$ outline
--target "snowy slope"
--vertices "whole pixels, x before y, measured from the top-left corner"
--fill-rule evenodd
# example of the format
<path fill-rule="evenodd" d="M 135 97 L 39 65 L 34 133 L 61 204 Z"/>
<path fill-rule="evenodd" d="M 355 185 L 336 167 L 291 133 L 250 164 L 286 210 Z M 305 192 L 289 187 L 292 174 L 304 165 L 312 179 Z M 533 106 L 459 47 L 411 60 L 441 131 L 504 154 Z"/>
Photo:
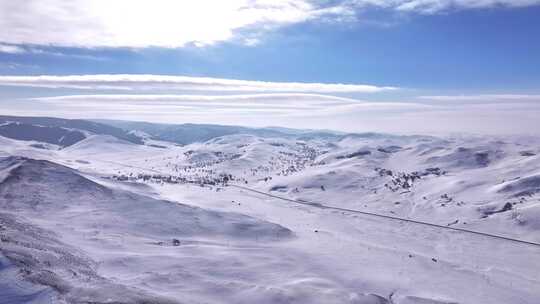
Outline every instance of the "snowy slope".
<path fill-rule="evenodd" d="M 540 138 L 527 137 L 465 136 L 434 137 L 370 134 L 307 138 L 269 137 L 235 134 L 183 146 L 152 139 L 152 145 L 136 145 L 111 136 L 95 135 L 64 149 L 39 150 L 25 142 L 2 139 L 2 155 L 25 156 L 30 158 L 11 157 L 3 160 L 0 187 L 1 220 L 6 229 L 0 232 L 10 241 L 0 243 L 4 257 L 0 272 L 22 283 L 0 283 L 9 287 L 3 296 L 15 299 L 38 293 L 53 302 L 59 299 L 92 299 L 97 302 L 131 295 L 125 302 L 148 300 L 152 302 L 211 303 L 517 303 L 537 304 L 540 297 L 540 247 L 526 244 L 368 216 L 324 207 L 346 208 L 483 232 L 540 243 Z M 66 291 L 14 272 L 18 267 L 38 274 L 54 272 L 57 282 L 67 283 Z M 68 254 L 74 258 L 71 263 L 43 262 L 50 252 L 57 257 Z M 288 199 L 314 203 L 301 204 L 233 187 L 237 185 Z M 70 269 L 84 273 L 80 279 L 68 279 Z M 35 261 L 29 266 L 17 264 L 22 255 L 22 261 Z M 114 297 L 105 285 L 120 290 Z M 12 240 L 26 238 L 20 245 Z"/>
<path fill-rule="evenodd" d="M 141 138 L 113 126 L 85 120 L 73 119 L 66 119 L 47 117 L 30 117 L 8 116 L 0 116 L 0 135 L 14 139 L 26 141 L 38 141 L 65 147 L 74 144 L 90 135 L 107 135 L 138 144 L 142 144 Z"/>
<path fill-rule="evenodd" d="M 8 158 L 1 161 L 2 168 L 9 171 L 0 185 L 0 205 L 3 211 L 0 217 L 2 225 L 2 253 L 15 263 L 22 266 L 27 280 L 51 287 L 68 301 L 84 299 L 98 302 L 115 296 L 119 301 L 134 291 L 121 285 L 117 286 L 102 276 L 101 272 L 108 272 L 108 267 L 121 268 L 123 263 L 128 263 L 131 255 L 156 255 L 160 249 L 165 259 L 170 253 L 170 247 L 176 247 L 176 239 L 187 244 L 201 242 L 215 243 L 220 242 L 270 241 L 291 238 L 292 234 L 288 229 L 238 214 L 208 211 L 171 202 L 155 200 L 132 193 L 111 189 L 98 184 L 78 174 L 71 169 L 48 162 L 21 158 Z M 135 293 L 129 297 L 140 300 L 151 297 L 150 293 Z M 91 251 L 94 258 L 98 255 L 98 260 L 92 260 L 85 251 Z M 149 273 L 149 279 L 157 274 Z M 126 289 L 126 294 L 121 293 L 121 289 Z M 130 252 L 130 246 L 137 250 Z M 145 271 L 144 266 L 137 271 Z M 115 276 L 121 275 L 115 271 Z"/>

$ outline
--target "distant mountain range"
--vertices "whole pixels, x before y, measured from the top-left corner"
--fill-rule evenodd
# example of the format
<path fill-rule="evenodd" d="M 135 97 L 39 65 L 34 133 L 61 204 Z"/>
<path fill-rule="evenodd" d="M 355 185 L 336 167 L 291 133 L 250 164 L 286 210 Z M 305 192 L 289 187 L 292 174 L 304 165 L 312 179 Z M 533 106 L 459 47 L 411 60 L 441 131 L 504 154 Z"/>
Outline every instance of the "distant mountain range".
<path fill-rule="evenodd" d="M 143 144 L 142 139 L 135 135 L 118 128 L 108 125 L 87 120 L 54 118 L 48 117 L 28 117 L 0 116 L 0 136 L 20 140 L 43 142 L 60 146 L 65 147 L 72 145 L 84 139 L 89 135 L 93 134 L 104 135 L 109 135 L 137 144 Z"/>
<path fill-rule="evenodd" d="M 257 136 L 263 138 L 282 138 L 304 140 L 322 139 L 327 141 L 340 140 L 347 137 L 356 138 L 374 138 L 382 136 L 391 136 L 375 133 L 362 133 L 358 134 L 329 131 L 291 129 L 279 127 L 253 128 L 238 126 L 231 126 L 208 124 L 164 124 L 144 122 L 112 120 L 94 120 L 66 119 L 47 117 L 30 117 L 0 116 L 0 135 L 11 139 L 42 142 L 65 147 L 70 146 L 86 138 L 90 135 L 109 135 L 136 144 L 144 144 L 145 138 L 171 142 L 183 145 L 199 142 L 204 142 L 222 136 L 240 134 Z"/>
<path fill-rule="evenodd" d="M 184 145 L 196 142 L 204 142 L 211 139 L 227 135 L 242 134 L 258 136 L 263 138 L 278 137 L 282 138 L 325 137 L 340 137 L 339 133 L 329 132 L 319 132 L 315 131 L 273 127 L 263 128 L 253 128 L 237 126 L 231 126 L 208 124 L 193 124 L 189 123 L 183 124 L 164 124 L 141 122 L 110 120 L 96 120 L 96 122 L 107 124 L 128 131 L 132 131 L 136 130 L 144 132 L 154 139 L 172 142 Z"/>
<path fill-rule="evenodd" d="M 238 126 L 232 126 L 209 124 L 193 124 L 189 123 L 183 124 L 164 124 L 144 122 L 113 120 L 92 120 L 99 123 L 106 124 L 122 129 L 127 132 L 141 131 L 147 134 L 153 139 L 167 141 L 185 145 L 196 142 L 204 142 L 214 138 L 229 135 L 241 134 L 250 135 L 266 138 L 282 138 L 302 140 L 322 139 L 327 140 L 339 140 L 348 137 L 369 137 L 392 136 L 375 133 L 347 133 L 325 130 L 307 130 L 277 127 L 254 128 Z"/>

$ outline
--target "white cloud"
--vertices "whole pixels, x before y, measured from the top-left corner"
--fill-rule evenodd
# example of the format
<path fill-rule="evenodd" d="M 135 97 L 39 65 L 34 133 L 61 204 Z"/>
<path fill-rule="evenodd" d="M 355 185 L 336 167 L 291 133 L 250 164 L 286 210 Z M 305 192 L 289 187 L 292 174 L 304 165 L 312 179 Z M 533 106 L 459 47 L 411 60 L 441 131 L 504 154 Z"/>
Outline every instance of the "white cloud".
<path fill-rule="evenodd" d="M 0 0 L 0 42 L 7 44 L 60 46 L 71 47 L 128 47 L 139 48 L 153 46 L 157 47 L 176 48 L 191 44 L 198 46 L 210 45 L 219 42 L 237 39 L 241 43 L 253 45 L 261 42 L 259 34 L 283 26 L 316 20 L 323 22 L 356 22 L 356 12 L 370 6 L 404 12 L 432 13 L 452 9 L 463 9 L 497 7 L 519 7 L 539 4 L 540 0 L 347 0 L 327 2 L 311 0 L 228 0 L 224 1 L 206 0 L 187 1 L 169 0 L 28 0 L 22 1 Z M 7 46 L 13 51 L 13 46 Z"/>
<path fill-rule="evenodd" d="M 15 54 L 25 53 L 26 51 L 25 49 L 19 46 L 14 45 L 2 44 L 0 42 L 0 53 L 4 53 Z"/>
<path fill-rule="evenodd" d="M 344 2 L 348 4 L 346 5 L 359 7 L 372 6 L 396 10 L 395 11 L 425 13 L 429 14 L 454 9 L 475 9 L 501 7 L 525 7 L 540 4 L 540 0 L 351 0 Z"/>
<path fill-rule="evenodd" d="M 73 95 L 35 98 L 32 100 L 65 107 L 92 108 L 141 109 L 158 110 L 182 108 L 196 110 L 203 110 L 208 112 L 221 111 L 229 109 L 239 112 L 264 111 L 269 112 L 280 111 L 308 111 L 322 109 L 333 106 L 341 106 L 359 102 L 351 99 L 315 94 L 252 94 L 219 96 L 209 95 L 125 95 L 99 94 L 97 95 Z"/>
<path fill-rule="evenodd" d="M 540 95 L 513 94 L 478 94 L 476 95 L 444 95 L 424 96 L 420 96 L 417 98 L 421 99 L 433 101 L 452 102 L 454 101 L 459 102 L 491 102 L 514 101 L 540 101 Z"/>
<path fill-rule="evenodd" d="M 33 54 L 49 56 L 60 57 L 66 57 L 79 59 L 86 60 L 101 61 L 108 59 L 104 57 L 99 57 L 90 55 L 80 54 L 71 54 L 55 51 L 51 51 L 44 48 L 33 46 L 23 46 L 19 45 L 7 44 L 0 43 L 0 53 L 17 54 Z"/>
<path fill-rule="evenodd" d="M 101 94 L 9 99 L 0 103 L 0 111 L 6 115 L 30 115 L 75 118 L 100 118 L 134 120 L 167 123 L 209 123 L 254 126 L 278 125 L 291 127 L 319 129 L 324 128 L 345 131 L 368 131 L 398 133 L 444 134 L 454 132 L 504 134 L 539 134 L 538 119 L 540 112 L 540 103 L 527 101 L 507 103 L 494 102 L 488 103 L 460 103 L 450 102 L 423 104 L 399 102 L 377 102 L 338 97 L 319 94 L 249 94 L 218 96 L 210 95 L 143 95 L 123 94 L 119 95 Z"/>
<path fill-rule="evenodd" d="M 328 14 L 335 14 L 335 9 L 321 8 L 305 0 L 232 0 L 222 1 L 206 0 L 188 1 L 166 0 L 113 0 L 28 0 L 22 1 L 0 0 L 0 41 L 13 44 L 52 45 L 74 47 L 147 47 L 151 46 L 175 48 L 184 46 L 191 43 L 195 45 L 207 45 L 222 41 L 233 39 L 237 30 L 256 26 L 259 31 L 278 26 L 302 22 Z"/>
<path fill-rule="evenodd" d="M 224 123 L 229 123 L 233 121 L 237 124 L 248 125 L 255 123 L 267 123 L 279 125 L 284 120 L 296 119 L 295 123 L 300 124 L 305 120 L 317 118 L 321 121 L 331 121 L 338 115 L 342 115 L 354 113 L 361 115 L 378 115 L 398 112 L 419 111 L 428 110 L 432 106 L 419 104 L 392 102 L 370 102 L 347 98 L 316 94 L 249 94 L 220 96 L 206 95 L 121 95 L 99 94 L 97 95 L 74 95 L 33 98 L 19 101 L 17 108 L 24 106 L 31 107 L 33 112 L 41 113 L 48 112 L 61 113 L 62 116 L 92 118 L 116 118 L 170 122 L 175 120 L 182 121 Z M 1 110 L 9 112 L 8 109 Z"/>
<path fill-rule="evenodd" d="M 331 102 L 344 103 L 354 103 L 359 101 L 355 99 L 327 95 L 313 94 L 299 94 L 275 93 L 273 94 L 252 94 L 230 95 L 195 95 L 191 94 L 181 95 L 151 94 L 138 95 L 120 94 L 106 94 L 84 95 L 70 95 L 47 97 L 42 97 L 34 98 L 34 100 L 47 101 L 63 101 L 76 102 L 92 100 L 98 100 L 110 102 L 119 101 L 144 101 L 153 102 L 157 101 L 168 102 L 190 102 L 194 101 L 201 102 L 212 102 L 233 101 L 237 102 L 241 101 L 260 102 L 270 101 L 279 103 L 294 100 L 306 101 L 318 103 L 327 103 Z"/>
<path fill-rule="evenodd" d="M 277 92 L 311 92 L 322 93 L 337 92 L 346 93 L 350 92 L 365 93 L 374 93 L 397 89 L 393 87 L 383 87 L 371 85 L 355 84 L 300 83 L 294 82 L 271 82 L 225 79 L 202 77 L 173 76 L 157 75 L 135 75 L 126 74 L 122 75 L 85 75 L 63 76 L 0 76 L 0 85 L 36 87 L 55 88 L 90 89 L 98 90 L 103 89 L 126 90 L 179 90 L 202 91 Z"/>
<path fill-rule="evenodd" d="M 407 103 L 369 102 L 348 98 L 316 94 L 251 94 L 216 96 L 212 95 L 131 95 L 121 94 L 73 95 L 33 98 L 29 100 L 39 102 L 49 106 L 57 106 L 64 109 L 69 108 L 83 110 L 104 110 L 121 112 L 125 110 L 145 112 L 183 110 L 179 115 L 190 115 L 201 112 L 207 113 L 210 117 L 214 112 L 229 112 L 239 114 L 243 114 L 255 112 L 264 112 L 268 113 L 305 116 L 334 114 L 354 110 L 371 111 L 390 110 L 395 109 L 400 110 L 430 108 L 426 105 Z"/>
<path fill-rule="evenodd" d="M 0 71 L 7 70 L 7 71 L 12 73 L 13 71 L 20 70 L 35 70 L 39 69 L 39 65 L 27 64 L 23 64 L 15 62 L 0 62 Z"/>

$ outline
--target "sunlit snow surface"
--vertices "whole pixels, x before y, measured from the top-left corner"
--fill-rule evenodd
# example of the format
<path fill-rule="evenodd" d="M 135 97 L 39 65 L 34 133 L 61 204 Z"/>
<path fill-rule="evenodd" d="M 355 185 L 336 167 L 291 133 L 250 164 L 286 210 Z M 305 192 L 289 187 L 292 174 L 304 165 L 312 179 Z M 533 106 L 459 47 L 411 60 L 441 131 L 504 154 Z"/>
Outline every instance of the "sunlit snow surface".
<path fill-rule="evenodd" d="M 185 146 L 153 141 L 143 145 L 132 144 L 109 136 L 93 136 L 64 149 L 52 146 L 37 149 L 29 142 L 0 138 L 0 303 L 437 303 L 540 303 L 540 247 L 470 234 L 318 207 L 331 206 L 364 211 L 484 232 L 540 243 L 540 139 L 512 137 L 400 137 L 373 135 L 351 136 L 334 141 L 323 138 L 304 140 L 260 138 L 255 136 L 231 135 Z M 278 199 L 222 184 L 225 174 L 230 185 L 240 185 L 285 198 L 315 202 L 311 206 Z"/>

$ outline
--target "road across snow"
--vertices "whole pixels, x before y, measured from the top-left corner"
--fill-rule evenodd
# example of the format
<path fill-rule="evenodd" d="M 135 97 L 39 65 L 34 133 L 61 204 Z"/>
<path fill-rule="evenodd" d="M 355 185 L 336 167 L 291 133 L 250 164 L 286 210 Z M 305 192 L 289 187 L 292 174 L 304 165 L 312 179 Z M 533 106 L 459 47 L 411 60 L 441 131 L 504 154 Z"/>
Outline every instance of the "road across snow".
<path fill-rule="evenodd" d="M 413 224 L 394 222 L 382 219 L 296 204 L 286 204 L 278 199 L 240 189 L 227 188 L 220 191 L 218 196 L 212 195 L 209 189 L 193 186 L 163 186 L 154 187 L 164 197 L 219 210 L 232 210 L 277 223 L 293 230 L 299 238 L 285 244 L 298 250 L 311 252 L 312 263 L 326 266 L 327 276 L 337 278 L 346 286 L 353 286 L 352 290 L 376 293 L 389 299 L 391 294 L 395 303 L 534 303 L 540 296 L 540 291 L 536 288 L 540 282 L 540 265 L 537 261 L 540 247 L 465 234 L 453 231 L 442 231 L 434 227 L 424 227 Z"/>
<path fill-rule="evenodd" d="M 280 200 L 297 204 L 310 206 L 316 208 L 327 209 L 349 213 L 365 215 L 384 219 L 421 225 L 432 227 L 437 229 L 457 231 L 459 232 L 473 234 L 480 236 L 496 239 L 503 241 L 514 242 L 527 245 L 540 247 L 540 243 L 498 235 L 477 231 L 460 228 L 454 228 L 449 225 L 445 226 L 426 222 L 418 221 L 411 219 L 403 218 L 395 216 L 379 214 L 370 212 L 336 207 L 321 203 L 302 200 L 295 200 L 260 191 L 255 189 L 237 185 L 228 185 L 228 187 L 232 187 L 266 196 Z"/>

